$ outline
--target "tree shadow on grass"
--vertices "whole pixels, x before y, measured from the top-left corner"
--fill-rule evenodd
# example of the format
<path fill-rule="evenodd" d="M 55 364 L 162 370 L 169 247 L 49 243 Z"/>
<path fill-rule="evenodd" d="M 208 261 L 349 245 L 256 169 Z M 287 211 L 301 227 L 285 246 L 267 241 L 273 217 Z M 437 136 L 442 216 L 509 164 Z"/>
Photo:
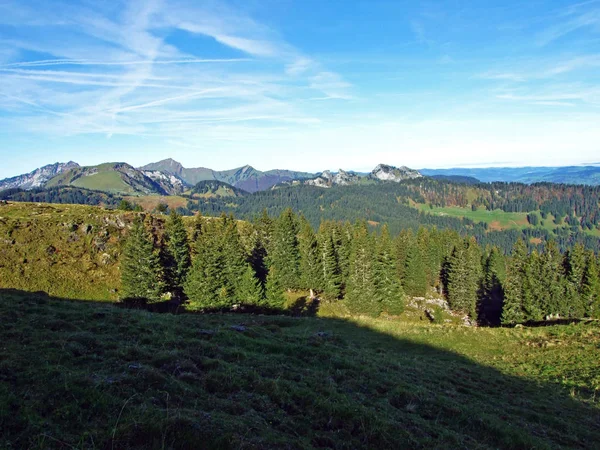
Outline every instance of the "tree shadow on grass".
<path fill-rule="evenodd" d="M 116 308 L 111 304 L 68 300 L 12 290 L 0 290 L 0 430 L 0 448 L 116 448 L 120 449 L 197 448 L 594 448 L 600 447 L 600 412 L 597 407 L 571 397 L 557 384 L 532 382 L 474 362 L 467 357 L 416 341 L 413 332 L 400 339 L 341 319 L 270 316 L 243 314 L 168 315 Z"/>

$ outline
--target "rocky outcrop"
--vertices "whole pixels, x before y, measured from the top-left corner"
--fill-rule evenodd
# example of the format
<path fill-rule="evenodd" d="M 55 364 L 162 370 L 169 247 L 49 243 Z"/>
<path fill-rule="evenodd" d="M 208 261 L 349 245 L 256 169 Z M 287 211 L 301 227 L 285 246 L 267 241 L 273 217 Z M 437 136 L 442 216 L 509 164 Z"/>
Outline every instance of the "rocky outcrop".
<path fill-rule="evenodd" d="M 314 186 L 327 188 L 335 185 L 339 185 L 344 186 L 356 184 L 360 181 L 360 176 L 352 172 L 347 172 L 341 169 L 336 173 L 334 174 L 327 170 L 323 172 L 317 177 L 313 179 L 305 181 L 305 184 Z"/>
<path fill-rule="evenodd" d="M 424 177 L 417 170 L 411 169 L 405 166 L 402 166 L 399 168 L 392 166 L 383 164 L 379 164 L 368 176 L 369 178 L 374 179 L 385 181 L 390 181 L 399 182 L 404 180 L 411 179 L 419 178 Z"/>
<path fill-rule="evenodd" d="M 17 188 L 27 190 L 44 187 L 47 181 L 59 174 L 80 166 L 72 161 L 65 163 L 56 163 L 44 166 L 29 173 L 2 180 L 0 180 L 0 190 Z"/>

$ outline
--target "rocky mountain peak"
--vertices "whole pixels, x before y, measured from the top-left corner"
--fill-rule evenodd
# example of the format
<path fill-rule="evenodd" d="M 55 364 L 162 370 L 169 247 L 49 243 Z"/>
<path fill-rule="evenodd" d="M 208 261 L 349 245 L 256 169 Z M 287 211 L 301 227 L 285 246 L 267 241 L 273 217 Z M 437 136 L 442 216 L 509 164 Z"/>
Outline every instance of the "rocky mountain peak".
<path fill-rule="evenodd" d="M 382 180 L 387 181 L 393 181 L 398 182 L 409 179 L 419 178 L 423 176 L 417 171 L 409 168 L 405 166 L 398 168 L 394 166 L 383 164 L 378 164 L 375 168 L 369 175 L 370 178 Z"/>

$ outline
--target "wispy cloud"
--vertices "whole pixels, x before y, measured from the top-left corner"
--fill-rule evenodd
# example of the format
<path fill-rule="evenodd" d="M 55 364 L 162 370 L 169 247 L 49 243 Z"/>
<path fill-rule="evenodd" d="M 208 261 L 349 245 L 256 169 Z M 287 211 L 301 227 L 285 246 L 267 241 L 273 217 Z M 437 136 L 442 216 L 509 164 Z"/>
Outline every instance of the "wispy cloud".
<path fill-rule="evenodd" d="M 0 23 L 22 28 L 24 32 L 1 41 L 4 48 L 0 55 L 0 72 L 3 82 L 0 86 L 0 110 L 12 111 L 13 117 L 0 119 L 0 125 L 15 130 L 63 135 L 98 133 L 109 135 L 133 133 L 194 142 L 200 124 L 218 123 L 225 129 L 234 123 L 249 122 L 265 128 L 276 122 L 283 124 L 315 124 L 321 122 L 305 109 L 301 100 L 319 96 L 340 100 L 349 98 L 350 84 L 315 58 L 304 54 L 282 39 L 278 33 L 225 3 L 188 3 L 177 0 L 125 0 L 115 9 L 106 4 L 78 4 L 60 1 L 34 6 L 9 0 L 0 4 Z M 169 37 L 176 32 L 212 39 L 224 49 L 239 52 L 239 56 L 221 58 L 209 57 L 182 47 Z M 51 56 L 44 58 L 27 58 L 30 52 Z M 39 31 L 49 31 L 43 40 L 39 38 Z M 40 122 L 38 117 L 48 113 L 48 120 Z"/>
<path fill-rule="evenodd" d="M 544 46 L 569 34 L 581 29 L 587 28 L 600 33 L 600 5 L 598 1 L 587 1 L 581 3 L 573 4 L 558 11 L 550 17 L 557 22 L 538 33 L 536 41 L 538 45 Z"/>

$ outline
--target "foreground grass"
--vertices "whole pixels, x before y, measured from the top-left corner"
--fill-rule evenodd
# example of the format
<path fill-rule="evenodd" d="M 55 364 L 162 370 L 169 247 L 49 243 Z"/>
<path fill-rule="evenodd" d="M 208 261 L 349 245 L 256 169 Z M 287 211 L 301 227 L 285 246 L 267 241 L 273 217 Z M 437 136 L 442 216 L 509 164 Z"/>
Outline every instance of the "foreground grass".
<path fill-rule="evenodd" d="M 235 315 L 159 315 L 98 303 L 70 301 L 9 290 L 0 291 L 0 430 L 0 448 L 330 448 L 591 448 L 600 446 L 600 412 L 595 397 L 598 387 L 597 361 L 600 355 L 600 327 L 593 323 L 532 329 L 473 329 L 411 324 L 394 321 Z"/>

